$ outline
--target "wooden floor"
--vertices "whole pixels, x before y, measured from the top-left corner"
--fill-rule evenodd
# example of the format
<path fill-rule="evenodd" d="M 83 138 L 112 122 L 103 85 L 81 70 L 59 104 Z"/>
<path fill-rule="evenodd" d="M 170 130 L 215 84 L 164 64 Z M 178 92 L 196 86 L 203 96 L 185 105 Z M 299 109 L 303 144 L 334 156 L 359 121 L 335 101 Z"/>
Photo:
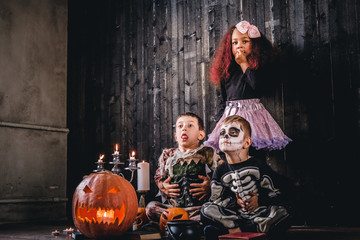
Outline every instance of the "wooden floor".
<path fill-rule="evenodd" d="M 332 227 L 311 227 L 297 226 L 293 226 L 288 232 L 288 239 L 291 240 L 360 240 L 360 228 L 354 228 Z"/>
<path fill-rule="evenodd" d="M 55 240 L 64 239 L 72 239 L 70 235 L 61 234 L 58 236 L 52 236 L 52 232 L 56 230 L 61 232 L 65 229 L 73 226 L 72 222 L 62 221 L 60 222 L 40 222 L 34 223 L 4 224 L 0 225 L 0 239 L 22 240 L 29 239 L 42 240 L 57 239 Z"/>
<path fill-rule="evenodd" d="M 50 222 L 9 224 L 0 224 L 0 239 L 23 240 L 28 239 L 45 240 L 54 239 L 52 240 L 68 239 L 72 239 L 70 235 L 62 234 L 58 236 L 52 236 L 52 231 L 57 230 L 61 232 L 65 229 L 73 226 L 72 222 L 68 222 Z M 360 228 L 327 227 L 315 227 L 293 226 L 288 232 L 287 240 L 360 240 Z"/>

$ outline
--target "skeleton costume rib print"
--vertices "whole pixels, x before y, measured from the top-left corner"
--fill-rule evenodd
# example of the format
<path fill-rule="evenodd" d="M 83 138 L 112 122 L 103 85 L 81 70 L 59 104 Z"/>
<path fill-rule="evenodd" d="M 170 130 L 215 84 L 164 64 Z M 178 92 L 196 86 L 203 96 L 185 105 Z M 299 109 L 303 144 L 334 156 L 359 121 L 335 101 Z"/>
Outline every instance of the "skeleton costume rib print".
<path fill-rule="evenodd" d="M 214 173 L 211 185 L 212 193 L 210 201 L 204 204 L 201 211 L 203 218 L 220 223 L 227 228 L 234 228 L 239 227 L 244 231 L 268 232 L 274 224 L 276 225 L 289 216 L 288 211 L 282 206 L 282 200 L 281 193 L 277 186 L 280 182 L 280 176 L 275 173 L 272 169 L 263 162 L 255 158 L 251 158 L 246 161 L 240 163 L 232 164 L 224 163 L 217 168 Z M 258 195 L 259 207 L 250 213 L 237 204 L 237 199 L 236 194 L 243 200 L 249 199 L 252 196 L 251 193 Z"/>

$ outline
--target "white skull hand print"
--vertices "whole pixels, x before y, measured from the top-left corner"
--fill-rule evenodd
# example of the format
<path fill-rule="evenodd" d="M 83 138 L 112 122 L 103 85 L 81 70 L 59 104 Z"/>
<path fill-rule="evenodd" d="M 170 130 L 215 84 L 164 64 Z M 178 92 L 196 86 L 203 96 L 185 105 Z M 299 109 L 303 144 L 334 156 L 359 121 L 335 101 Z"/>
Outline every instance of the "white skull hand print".
<path fill-rule="evenodd" d="M 233 122 L 222 126 L 220 130 L 220 134 L 219 145 L 221 151 L 226 152 L 237 151 L 241 149 L 243 147 L 244 143 L 244 131 L 242 127 L 239 123 L 235 122 Z"/>

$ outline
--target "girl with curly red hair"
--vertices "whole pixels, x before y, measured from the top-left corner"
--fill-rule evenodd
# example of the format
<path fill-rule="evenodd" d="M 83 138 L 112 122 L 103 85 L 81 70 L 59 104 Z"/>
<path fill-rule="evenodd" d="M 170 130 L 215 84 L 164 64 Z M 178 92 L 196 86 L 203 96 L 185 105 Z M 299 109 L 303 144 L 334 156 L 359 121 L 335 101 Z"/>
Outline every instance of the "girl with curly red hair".
<path fill-rule="evenodd" d="M 233 115 L 240 115 L 250 122 L 251 127 L 253 130 L 252 136 L 253 142 L 252 146 L 258 149 L 274 150 L 284 148 L 291 140 L 283 132 L 279 126 L 264 107 L 259 98 L 262 96 L 269 85 L 269 71 L 274 66 L 272 63 L 277 55 L 277 51 L 266 37 L 259 32 L 258 28 L 246 21 L 243 21 L 230 27 L 217 48 L 210 72 L 210 77 L 213 83 L 220 87 L 221 93 L 220 109 L 217 115 L 217 121 L 218 123 L 227 117 Z M 207 140 L 204 144 L 213 147 L 219 152 L 219 123 L 215 128 Z"/>

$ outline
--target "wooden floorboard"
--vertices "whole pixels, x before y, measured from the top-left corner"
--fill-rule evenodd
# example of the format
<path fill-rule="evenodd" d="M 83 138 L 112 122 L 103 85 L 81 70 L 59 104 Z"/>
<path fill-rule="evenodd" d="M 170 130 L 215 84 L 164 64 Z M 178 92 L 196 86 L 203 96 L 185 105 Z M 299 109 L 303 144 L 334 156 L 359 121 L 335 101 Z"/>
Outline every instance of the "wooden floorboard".
<path fill-rule="evenodd" d="M 69 239 L 69 237 L 62 235 L 58 237 L 51 236 L 51 232 L 57 229 L 61 231 L 62 230 L 71 226 L 73 226 L 71 222 L 53 222 L 49 223 L 20 223 L 4 224 L 0 224 L 0 240 L 7 239 L 17 240 L 26 239 L 37 239 L 41 240 L 56 239 L 58 240 L 63 239 Z M 360 240 L 360 227 L 351 228 L 349 227 L 320 227 L 298 226 L 292 226 L 288 231 L 286 240 Z"/>
<path fill-rule="evenodd" d="M 287 239 L 292 240 L 360 240 L 360 228 L 340 227 L 319 227 L 299 226 L 292 226 L 289 230 Z"/>

